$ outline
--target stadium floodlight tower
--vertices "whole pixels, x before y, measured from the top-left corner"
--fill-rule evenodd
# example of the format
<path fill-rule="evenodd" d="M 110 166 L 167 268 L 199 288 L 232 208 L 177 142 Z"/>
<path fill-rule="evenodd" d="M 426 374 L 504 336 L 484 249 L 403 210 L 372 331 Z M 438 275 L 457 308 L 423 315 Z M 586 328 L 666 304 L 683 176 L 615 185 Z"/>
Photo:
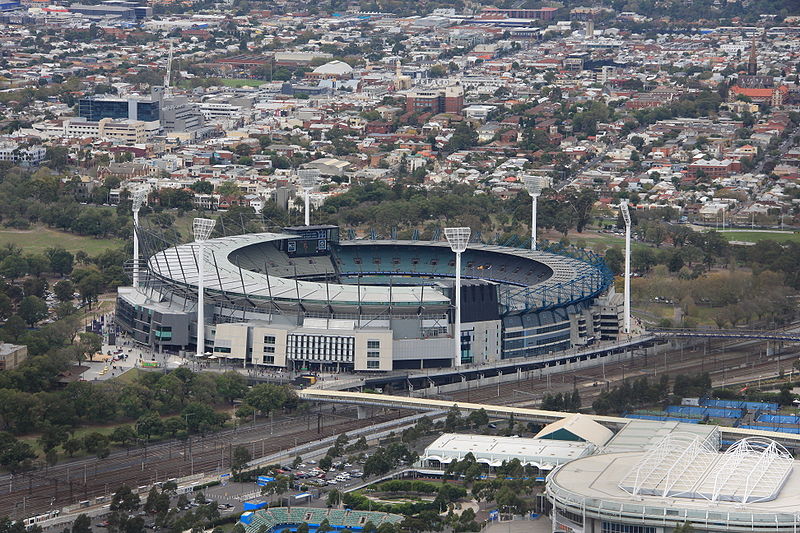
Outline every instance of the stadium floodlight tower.
<path fill-rule="evenodd" d="M 445 228 L 445 235 L 451 249 L 456 254 L 455 269 L 455 300 L 454 335 L 454 354 L 455 358 L 454 365 L 457 367 L 461 365 L 462 354 L 461 345 L 461 261 L 461 255 L 466 249 L 471 233 L 471 228 L 467 227 L 456 227 L 454 228 Z"/>
<path fill-rule="evenodd" d="M 536 250 L 537 228 L 537 206 L 538 198 L 541 194 L 541 192 L 545 185 L 544 180 L 538 176 L 525 176 L 523 179 L 524 186 L 530 195 L 532 199 L 531 235 L 531 250 Z"/>
<path fill-rule="evenodd" d="M 216 221 L 211 219 L 201 218 L 195 218 L 193 222 L 193 232 L 198 251 L 197 263 L 198 267 L 198 289 L 197 312 L 197 338 L 196 357 L 202 357 L 205 349 L 204 310 L 204 243 L 209 237 L 215 225 Z"/>
<path fill-rule="evenodd" d="M 624 331 L 627 335 L 631 333 L 631 307 L 630 292 L 631 260 L 631 219 L 627 200 L 620 201 L 620 209 L 625 225 L 625 242 L 624 275 Z"/>
<path fill-rule="evenodd" d="M 132 197 L 133 227 L 133 261 L 132 284 L 135 289 L 139 286 L 139 243 L 138 238 L 139 216 L 139 212 L 147 193 L 143 190 L 137 190 Z"/>
<path fill-rule="evenodd" d="M 302 169 L 297 171 L 304 193 L 305 225 L 310 227 L 310 194 L 313 188 L 315 187 L 320 176 L 320 171 L 317 169 Z"/>

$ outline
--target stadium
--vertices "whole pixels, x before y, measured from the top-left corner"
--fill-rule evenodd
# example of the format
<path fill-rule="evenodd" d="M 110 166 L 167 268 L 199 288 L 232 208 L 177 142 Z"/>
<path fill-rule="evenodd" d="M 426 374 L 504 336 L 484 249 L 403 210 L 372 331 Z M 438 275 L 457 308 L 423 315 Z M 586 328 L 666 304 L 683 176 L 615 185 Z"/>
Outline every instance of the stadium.
<path fill-rule="evenodd" d="M 708 435 L 672 432 L 648 451 L 624 451 L 583 457 L 557 467 L 547 478 L 547 495 L 553 507 L 553 531 L 596 532 L 667 533 L 688 523 L 695 531 L 764 532 L 796 532 L 800 527 L 799 499 L 800 485 L 796 462 L 788 451 L 775 441 L 759 438 L 747 438 L 733 443 L 721 453 L 719 433 L 715 427 Z"/>
<path fill-rule="evenodd" d="M 351 231 L 345 239 L 337 226 L 288 226 L 277 232 L 247 233 L 214 237 L 202 243 L 202 255 L 198 243 L 172 244 L 154 231 L 138 228 L 137 235 L 142 251 L 136 287 L 120 287 L 117 302 L 117 322 L 133 339 L 158 351 L 179 352 L 197 348 L 198 288 L 201 271 L 204 290 L 202 355 L 218 357 L 232 363 L 299 370 L 382 372 L 401 369 L 448 368 L 471 363 L 490 363 L 513 358 L 538 358 L 557 351 L 619 337 L 623 299 L 613 291 L 613 278 L 600 257 L 586 251 L 555 246 L 540 250 L 471 241 L 461 256 L 460 359 L 455 342 L 455 255 L 445 240 L 426 241 L 371 238 L 356 239 Z"/>

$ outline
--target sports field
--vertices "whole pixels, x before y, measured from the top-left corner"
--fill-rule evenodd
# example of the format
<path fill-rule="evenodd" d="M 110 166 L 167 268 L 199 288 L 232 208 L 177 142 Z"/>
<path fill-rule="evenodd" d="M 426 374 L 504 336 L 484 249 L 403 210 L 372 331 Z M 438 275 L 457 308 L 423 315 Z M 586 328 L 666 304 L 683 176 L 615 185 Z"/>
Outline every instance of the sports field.
<path fill-rule="evenodd" d="M 118 239 L 101 239 L 54 230 L 43 226 L 39 226 L 29 230 L 0 229 L 0 246 L 10 243 L 17 245 L 27 253 L 39 253 L 51 247 L 61 247 L 73 253 L 82 250 L 90 256 L 96 255 L 109 248 L 118 248 L 123 245 L 123 241 Z"/>
<path fill-rule="evenodd" d="M 222 84 L 228 87 L 234 87 L 236 88 L 249 86 L 250 87 L 257 87 L 267 82 L 263 80 L 247 79 L 221 79 Z"/>
<path fill-rule="evenodd" d="M 800 243 L 800 232 L 760 231 L 726 231 L 720 233 L 729 241 L 758 242 L 766 240 L 771 240 L 779 242 L 796 242 Z"/>

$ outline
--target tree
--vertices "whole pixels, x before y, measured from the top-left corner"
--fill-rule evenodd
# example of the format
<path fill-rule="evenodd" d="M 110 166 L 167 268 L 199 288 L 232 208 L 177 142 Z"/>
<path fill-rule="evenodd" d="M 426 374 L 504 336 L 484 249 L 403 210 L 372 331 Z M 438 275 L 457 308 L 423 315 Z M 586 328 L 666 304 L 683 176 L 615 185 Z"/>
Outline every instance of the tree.
<path fill-rule="evenodd" d="M 117 442 L 123 446 L 127 446 L 131 443 L 136 442 L 137 435 L 135 431 L 130 425 L 125 425 L 116 427 L 110 436 L 110 441 Z"/>
<path fill-rule="evenodd" d="M 212 194 L 214 190 L 214 186 L 211 182 L 207 181 L 199 180 L 195 182 L 189 187 L 196 193 L 201 194 Z"/>
<path fill-rule="evenodd" d="M 91 302 L 96 302 L 99 295 L 105 288 L 105 283 L 102 275 L 98 272 L 91 272 L 82 277 L 76 286 L 83 302 L 87 303 L 91 306 Z"/>
<path fill-rule="evenodd" d="M 88 515 L 82 513 L 77 516 L 72 525 L 71 529 L 71 533 L 92 533 L 91 521 Z"/>
<path fill-rule="evenodd" d="M 6 320 L 3 330 L 4 336 L 11 341 L 17 341 L 22 334 L 26 331 L 26 324 L 24 319 L 18 314 L 14 314 Z"/>
<path fill-rule="evenodd" d="M 25 275 L 28 267 L 27 262 L 24 258 L 18 255 L 9 255 L 0 262 L 0 272 L 6 279 L 14 280 Z"/>
<path fill-rule="evenodd" d="M 62 302 L 71 302 L 73 299 L 75 290 L 74 285 L 71 281 L 67 280 L 61 280 L 53 286 L 54 293 L 57 299 Z"/>
<path fill-rule="evenodd" d="M 11 299 L 4 293 L 0 291 L 0 320 L 4 320 L 11 316 L 13 309 L 13 303 Z"/>
<path fill-rule="evenodd" d="M 233 450 L 233 454 L 231 468 L 233 472 L 239 472 L 248 462 L 252 460 L 252 456 L 249 450 L 245 447 L 241 445 L 237 445 Z"/>
<path fill-rule="evenodd" d="M 153 413 L 149 413 L 139 418 L 136 425 L 138 435 L 142 436 L 148 440 L 150 439 L 152 435 L 163 433 L 164 428 L 163 424 L 159 416 Z"/>
<path fill-rule="evenodd" d="M 63 443 L 62 447 L 67 455 L 71 457 L 78 452 L 83 448 L 83 443 L 80 439 L 76 438 L 72 438 Z"/>
<path fill-rule="evenodd" d="M 338 507 L 342 500 L 342 493 L 337 489 L 332 489 L 328 494 L 326 503 L 328 508 L 334 507 Z"/>
<path fill-rule="evenodd" d="M 19 305 L 19 315 L 31 328 L 40 321 L 47 317 L 48 313 L 48 307 L 45 301 L 36 296 L 26 296 Z"/>
<path fill-rule="evenodd" d="M 88 356 L 90 357 L 95 354 L 101 352 L 102 348 L 102 337 L 96 333 L 88 332 L 81 332 L 79 335 L 79 342 L 77 348 L 80 354 L 85 357 Z"/>

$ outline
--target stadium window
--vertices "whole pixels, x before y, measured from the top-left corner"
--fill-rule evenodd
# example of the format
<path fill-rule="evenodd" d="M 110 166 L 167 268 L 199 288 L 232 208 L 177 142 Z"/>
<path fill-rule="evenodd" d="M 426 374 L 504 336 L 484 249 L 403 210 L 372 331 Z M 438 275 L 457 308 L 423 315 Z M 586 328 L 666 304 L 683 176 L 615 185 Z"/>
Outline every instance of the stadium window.
<path fill-rule="evenodd" d="M 263 361 L 266 364 L 274 364 L 274 356 L 264 356 Z"/>
<path fill-rule="evenodd" d="M 265 352 L 263 353 L 275 353 L 275 347 L 273 346 L 265 346 L 263 351 Z"/>
<path fill-rule="evenodd" d="M 214 347 L 214 351 L 215 353 L 219 353 L 230 354 L 231 352 L 231 348 L 223 347 Z"/>
<path fill-rule="evenodd" d="M 370 358 L 379 358 L 380 356 L 380 352 L 376 351 L 368 351 L 367 353 L 367 357 Z"/>
<path fill-rule="evenodd" d="M 380 367 L 380 363 L 379 361 L 371 360 L 369 361 L 367 361 L 367 368 L 370 369 L 377 369 Z"/>
<path fill-rule="evenodd" d="M 370 349 L 379 349 L 380 347 L 380 341 L 376 340 L 368 340 L 367 344 L 367 348 Z"/>
<path fill-rule="evenodd" d="M 267 344 L 275 344 L 276 340 L 276 337 L 274 336 L 264 336 L 264 343 Z"/>

